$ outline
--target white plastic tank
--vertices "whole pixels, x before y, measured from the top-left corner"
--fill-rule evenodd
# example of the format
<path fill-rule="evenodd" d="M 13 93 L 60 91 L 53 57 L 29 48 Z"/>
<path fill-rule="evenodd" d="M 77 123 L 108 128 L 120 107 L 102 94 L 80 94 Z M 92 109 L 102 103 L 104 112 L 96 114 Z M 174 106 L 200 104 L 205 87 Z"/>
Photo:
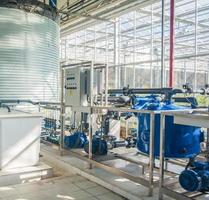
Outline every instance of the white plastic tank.
<path fill-rule="evenodd" d="M 14 0 L 16 1 L 2 0 L 4 1 L 0 1 L 0 99 L 29 99 L 35 101 L 57 101 L 58 97 L 59 75 L 59 25 L 56 9 L 35 0 L 31 1 Z"/>
<path fill-rule="evenodd" d="M 15 111 L 8 112 L 6 109 L 0 109 L 0 170 L 6 170 L 16 168 L 32 166 L 37 165 L 39 161 L 40 143 L 41 126 L 42 118 L 40 114 L 33 114 Z"/>

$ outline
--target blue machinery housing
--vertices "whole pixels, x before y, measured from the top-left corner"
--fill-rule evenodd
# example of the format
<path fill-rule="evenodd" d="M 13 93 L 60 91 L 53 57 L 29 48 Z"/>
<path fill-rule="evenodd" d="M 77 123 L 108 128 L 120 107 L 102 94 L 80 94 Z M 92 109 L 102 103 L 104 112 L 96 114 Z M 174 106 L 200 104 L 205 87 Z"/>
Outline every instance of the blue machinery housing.
<path fill-rule="evenodd" d="M 200 130 L 201 129 L 197 127 L 189 126 L 177 125 L 172 122 L 174 121 L 173 117 L 166 117 L 165 128 L 165 157 L 172 158 L 191 158 L 195 156 L 200 153 L 200 144 L 203 140 L 203 136 Z M 139 97 L 132 109 L 140 109 L 157 111 L 164 110 L 176 110 L 189 109 L 186 107 L 178 106 L 170 102 L 171 101 L 165 102 L 159 102 L 156 97 L 152 96 L 147 97 L 140 99 Z M 139 114 L 137 115 L 139 123 L 138 130 L 137 146 L 138 150 L 149 155 L 150 124 L 150 114 Z M 155 114 L 155 121 L 154 132 L 155 136 L 154 143 L 154 153 L 155 157 L 159 157 L 160 135 L 160 114 Z"/>
<path fill-rule="evenodd" d="M 208 191 L 209 191 L 209 163 L 207 162 L 193 162 L 189 169 L 185 169 L 180 175 L 179 178 L 179 182 L 182 187 L 186 190 L 190 192 L 199 191 L 203 192 Z"/>
<path fill-rule="evenodd" d="M 96 135 L 94 135 L 92 141 L 92 154 L 95 155 L 106 155 L 108 151 L 108 147 L 107 142 L 98 136 Z M 84 146 L 84 149 L 86 153 L 89 153 L 89 142 L 86 142 Z"/>
<path fill-rule="evenodd" d="M 77 130 L 74 134 L 67 136 L 65 136 L 64 141 L 65 147 L 71 149 L 84 148 L 84 146 L 87 141 L 87 135 L 86 137 L 85 133 L 78 131 Z"/>

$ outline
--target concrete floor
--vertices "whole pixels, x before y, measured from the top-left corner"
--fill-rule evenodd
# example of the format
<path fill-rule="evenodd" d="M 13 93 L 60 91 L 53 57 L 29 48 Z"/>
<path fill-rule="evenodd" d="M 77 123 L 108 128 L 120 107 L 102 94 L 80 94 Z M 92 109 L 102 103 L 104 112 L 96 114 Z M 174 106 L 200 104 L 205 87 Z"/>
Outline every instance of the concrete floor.
<path fill-rule="evenodd" d="M 0 187 L 0 199 L 3 200 L 85 200 L 123 200 L 124 198 L 117 195 L 109 190 L 102 187 L 93 182 L 90 181 L 78 175 L 72 175 L 70 176 L 64 176 L 46 180 L 39 181 L 31 183 L 24 184 L 4 187 Z"/>

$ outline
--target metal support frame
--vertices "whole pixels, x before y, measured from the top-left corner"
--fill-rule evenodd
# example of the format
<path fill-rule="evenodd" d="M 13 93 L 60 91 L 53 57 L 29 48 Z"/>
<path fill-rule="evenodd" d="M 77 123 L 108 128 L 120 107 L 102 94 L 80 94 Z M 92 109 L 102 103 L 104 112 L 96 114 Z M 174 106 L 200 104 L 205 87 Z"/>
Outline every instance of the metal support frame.
<path fill-rule="evenodd" d="M 61 84 L 62 88 L 61 97 L 61 138 L 64 139 L 65 125 L 65 108 L 70 107 L 77 112 L 84 112 L 89 113 L 89 157 L 88 155 L 89 168 L 92 169 L 93 165 L 104 169 L 110 171 L 115 174 L 119 174 L 122 176 L 130 179 L 149 188 L 148 195 L 152 197 L 155 183 L 153 178 L 154 174 L 154 132 L 155 114 L 159 113 L 158 111 L 138 110 L 123 108 L 108 107 L 108 65 L 103 66 L 105 69 L 105 106 L 93 106 L 93 85 L 94 69 L 101 66 L 101 64 L 96 64 L 93 62 L 84 62 L 82 63 L 78 63 L 67 65 L 62 67 L 61 80 L 62 78 Z M 106 166 L 106 165 L 93 160 L 92 153 L 92 148 L 93 126 L 93 114 L 100 114 L 103 110 L 109 111 L 113 111 L 123 113 L 121 112 L 125 112 L 143 113 L 150 114 L 150 148 L 149 163 L 147 167 L 149 168 L 149 176 L 148 180 L 143 176 L 135 178 L 131 175 L 114 168 Z M 83 68 L 84 67 L 90 67 L 91 73 L 90 71 L 91 77 L 91 85 L 90 104 L 87 108 L 82 106 L 78 108 L 74 108 L 71 106 L 65 104 L 64 99 L 64 88 L 65 72 L 64 74 L 65 69 L 71 67 L 75 67 L 75 66 L 79 67 L 81 64 Z M 60 148 L 61 156 L 63 151 L 63 142 L 61 142 Z M 144 163 L 141 167 L 144 168 Z"/>
<path fill-rule="evenodd" d="M 96 43 L 97 41 L 96 36 L 97 38 L 96 26 L 94 26 L 94 57 L 93 55 L 94 59 L 93 57 L 94 62 L 96 62 L 97 48 Z"/>
<path fill-rule="evenodd" d="M 92 160 L 92 155 L 93 157 L 92 152 L 92 138 L 93 134 L 92 127 L 92 120 L 93 122 L 92 117 L 92 109 L 89 114 L 89 152 L 88 156 L 89 160 Z M 92 163 L 89 162 L 89 169 L 92 169 Z"/>
<path fill-rule="evenodd" d="M 149 170 L 149 180 L 145 179 L 146 178 L 142 177 L 137 178 L 141 181 L 139 183 L 149 188 L 148 195 L 149 196 L 153 196 L 153 191 L 155 183 L 154 182 L 154 159 L 155 161 L 154 154 L 154 133 L 155 115 L 160 113 L 159 112 L 159 111 L 140 110 L 137 110 L 125 108 L 108 107 L 104 106 L 104 107 L 99 106 L 95 106 L 91 108 L 93 109 L 93 113 L 102 113 L 100 112 L 105 110 L 109 111 L 113 111 L 117 112 L 122 113 L 132 112 L 142 114 L 149 114 L 150 116 L 150 142 L 149 151 L 150 153 L 148 157 L 149 157 L 149 162 L 148 166 Z"/>
<path fill-rule="evenodd" d="M 109 78 L 109 68 L 108 64 L 106 64 L 105 71 L 105 106 L 108 106 L 108 95 L 109 81 L 108 82 Z"/>
<path fill-rule="evenodd" d="M 64 78 L 65 76 L 65 72 L 61 66 L 61 70 L 60 68 L 61 72 L 61 110 L 60 114 L 61 126 L 60 144 L 59 148 L 60 152 L 60 155 L 62 155 L 62 150 L 64 147 L 64 140 L 65 124 L 65 108 L 64 93 L 64 88 L 65 82 Z"/>
<path fill-rule="evenodd" d="M 154 182 L 153 178 L 154 174 L 153 175 L 154 169 L 154 163 L 155 159 L 154 154 L 154 140 L 155 136 L 154 132 L 155 126 L 155 115 L 156 114 L 152 113 L 150 115 L 150 141 L 149 158 L 149 185 L 150 183 L 149 190 L 149 196 L 153 196 Z"/>
<path fill-rule="evenodd" d="M 148 188 L 148 195 L 151 196 L 153 195 L 153 190 L 157 182 L 154 181 L 154 171 L 155 167 L 154 150 L 154 144 L 155 136 L 154 132 L 155 122 L 155 114 L 161 114 L 160 129 L 160 166 L 159 173 L 160 177 L 159 184 L 160 188 L 159 193 L 159 199 L 163 199 L 163 195 L 167 195 L 177 199 L 189 200 L 190 198 L 185 195 L 169 189 L 165 187 L 168 181 L 164 182 L 165 164 L 164 154 L 165 146 L 165 118 L 167 115 L 174 116 L 174 123 L 181 124 L 191 125 L 191 123 L 197 126 L 209 128 L 209 116 L 208 112 L 192 110 L 188 110 L 162 111 L 138 110 L 123 108 L 103 106 L 94 106 L 91 100 L 91 105 L 87 107 L 73 107 L 72 110 L 78 112 L 82 112 L 89 113 L 90 120 L 89 129 L 89 157 L 70 151 L 65 150 L 61 144 L 60 148 L 62 156 L 67 152 L 78 157 L 79 158 L 88 162 L 91 170 L 93 166 L 101 168 L 113 174 L 121 176 L 135 182 L 143 185 Z M 142 167 L 142 170 L 147 169 L 149 170 L 149 177 L 145 178 L 144 176 L 135 177 L 130 174 L 126 172 L 113 167 L 108 166 L 105 164 L 95 160 L 92 156 L 92 141 L 93 131 L 92 116 L 95 114 L 100 114 L 104 111 L 111 111 L 121 113 L 125 113 L 130 112 L 137 113 L 150 114 L 150 130 L 149 163 L 143 163 L 143 161 L 135 162 L 128 158 L 127 161 L 137 164 Z M 71 107 L 64 104 L 63 99 L 64 94 L 64 90 L 62 91 L 61 116 L 61 120 L 65 120 L 65 115 L 63 115 L 63 111 L 66 111 L 62 108 Z M 167 161 L 171 164 L 177 165 L 185 167 L 186 163 L 184 163 L 172 160 Z M 177 175 L 172 172 L 166 172 L 166 176 L 174 177 Z M 61 132 L 64 136 L 65 127 L 62 121 Z M 93 62 L 91 62 L 91 72 L 94 68 Z M 62 69 L 62 77 L 64 77 L 64 69 Z M 85 62 L 86 66 L 89 66 L 89 63 Z M 91 78 L 91 84 L 93 83 L 93 79 Z M 64 86 L 64 81 L 62 81 L 62 86 Z M 93 78 L 93 73 L 91 73 L 91 77 Z M 190 114 L 189 120 L 186 120 Z M 191 114 L 199 114 L 193 116 Z M 124 159 L 123 158 L 118 156 L 119 158 Z M 73 64 L 70 66 L 74 66 Z"/>
<path fill-rule="evenodd" d="M 92 143 L 93 129 L 92 125 L 93 119 L 93 114 L 92 109 L 90 109 L 89 118 L 89 160 L 93 159 L 92 158 Z M 90 107 L 94 106 L 93 105 L 93 94 L 94 96 L 93 91 L 94 75 L 94 64 L 92 61 L 90 64 L 90 90 L 91 88 L 90 95 Z M 93 164 L 89 163 L 89 168 L 92 169 L 92 165 Z"/>
<path fill-rule="evenodd" d="M 162 200 L 164 195 L 166 195 L 175 199 L 179 199 L 186 200 L 196 199 L 196 197 L 200 198 L 202 195 L 205 196 L 199 192 L 194 193 L 190 194 L 189 192 L 178 192 L 174 190 L 176 189 L 174 188 L 169 188 L 169 182 L 170 181 L 166 182 L 165 181 L 164 175 L 166 170 L 165 167 L 165 120 L 166 116 L 173 116 L 174 118 L 174 123 L 177 124 L 201 127 L 205 128 L 209 128 L 209 122 L 208 124 L 209 119 L 209 115 L 208 110 L 189 110 L 181 111 L 175 110 L 177 111 L 165 111 L 161 113 L 160 126 L 160 167 L 159 171 L 160 175 L 159 186 L 159 195 L 157 199 Z M 170 183 L 170 184 L 174 185 L 175 181 L 174 179 L 174 182 Z M 209 137 L 208 135 L 209 133 L 207 133 L 207 138 Z M 177 188 L 176 188 L 177 191 L 179 189 Z M 205 198 L 204 196 L 203 199 Z"/>
<path fill-rule="evenodd" d="M 87 107 L 80 107 L 75 109 L 76 112 L 81 112 L 79 113 L 85 112 L 89 113 L 89 160 L 92 160 L 92 143 L 93 129 L 92 125 L 93 119 L 93 112 L 92 107 L 93 109 L 94 93 L 94 86 L 93 88 L 94 82 L 94 69 L 101 69 L 105 68 L 105 76 L 106 74 L 105 83 L 105 104 L 107 107 L 108 103 L 108 77 L 108 64 L 96 63 L 92 61 L 86 61 L 86 62 L 70 64 L 62 66 L 61 69 L 61 117 L 60 115 L 61 123 L 61 133 L 60 152 L 61 156 L 62 154 L 62 150 L 64 147 L 63 140 L 64 142 L 65 128 L 65 111 L 66 107 L 71 107 L 73 111 L 73 107 L 65 104 L 64 98 L 65 74 L 65 70 L 66 68 L 79 67 L 89 67 L 90 69 L 90 106 L 88 110 Z M 92 165 L 89 161 L 89 167 L 91 170 L 92 166 Z"/>
<path fill-rule="evenodd" d="M 194 71 L 194 90 L 197 90 L 197 76 L 198 64 L 198 60 L 197 56 L 198 52 L 198 34 L 197 36 L 198 32 L 198 0 L 195 0 L 195 30 L 194 34 L 195 40 L 195 56 Z"/>
<path fill-rule="evenodd" d="M 77 62 L 77 31 L 75 34 L 75 53 L 74 51 L 75 55 L 75 62 Z"/>
<path fill-rule="evenodd" d="M 117 67 L 118 71 L 117 69 L 118 77 L 118 84 L 117 88 L 121 88 L 121 66 L 122 68 L 121 63 L 122 63 L 120 54 L 122 53 L 122 43 L 121 45 L 122 38 L 121 34 L 118 34 L 118 39 L 119 41 L 118 48 L 119 46 L 118 51 L 119 54 L 118 59 L 118 65 Z M 122 28 L 121 27 L 121 21 L 119 18 L 118 25 L 118 32 L 120 33 Z"/>
<path fill-rule="evenodd" d="M 154 44 L 154 30 L 153 15 L 153 5 L 151 5 L 151 33 L 150 37 L 151 35 L 151 39 L 150 54 L 150 60 L 153 60 L 153 52 L 154 48 L 153 50 Z M 153 64 L 151 61 L 150 66 L 150 87 L 152 88 L 154 84 L 153 83 Z M 135 77 L 135 74 L 134 75 Z"/>
<path fill-rule="evenodd" d="M 137 21 L 136 16 L 136 11 L 134 11 L 134 23 L 133 27 L 134 25 L 134 31 L 133 29 L 134 33 L 133 31 L 134 36 L 134 40 L 133 51 L 133 63 L 137 62 L 136 61 L 137 54 L 136 53 L 136 48 L 137 50 L 136 46 L 137 42 L 136 37 L 137 32 L 136 34 Z M 133 65 L 133 75 L 132 86 L 135 87 L 136 87 L 136 65 Z"/>
<path fill-rule="evenodd" d="M 119 25 L 118 27 L 119 23 L 118 18 L 115 18 L 114 27 L 114 65 L 118 65 L 119 57 L 119 51 L 118 53 L 119 47 L 118 48 L 119 41 Z M 115 70 L 115 87 L 116 89 L 119 85 L 119 77 L 118 70 L 119 72 L 119 67 L 116 67 Z"/>
<path fill-rule="evenodd" d="M 160 176 L 159 187 L 159 200 L 162 200 L 163 199 L 163 195 L 162 188 L 164 184 L 164 153 L 165 137 L 165 115 L 163 114 L 161 114 L 160 123 L 160 170 L 159 172 Z"/>

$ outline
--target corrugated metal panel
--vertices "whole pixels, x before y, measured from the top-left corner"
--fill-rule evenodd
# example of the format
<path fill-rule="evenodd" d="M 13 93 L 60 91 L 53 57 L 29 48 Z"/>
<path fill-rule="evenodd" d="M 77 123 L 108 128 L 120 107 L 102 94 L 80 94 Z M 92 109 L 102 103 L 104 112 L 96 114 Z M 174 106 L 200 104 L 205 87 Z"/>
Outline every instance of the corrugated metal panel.
<path fill-rule="evenodd" d="M 57 23 L 45 17 L 15 9 L 4 8 L 0 8 L 0 99 L 26 99 L 48 101 L 57 101 L 58 96 L 59 74 L 59 27 Z"/>

